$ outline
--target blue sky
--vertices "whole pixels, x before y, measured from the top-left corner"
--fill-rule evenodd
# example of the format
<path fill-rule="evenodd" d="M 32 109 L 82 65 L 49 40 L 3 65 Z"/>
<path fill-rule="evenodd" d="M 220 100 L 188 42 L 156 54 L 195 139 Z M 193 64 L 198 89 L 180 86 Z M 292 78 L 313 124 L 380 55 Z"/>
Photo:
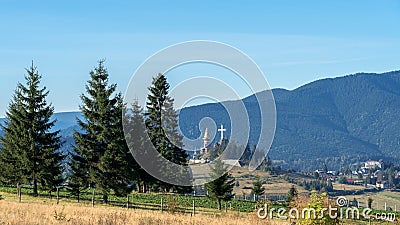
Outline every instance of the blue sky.
<path fill-rule="evenodd" d="M 0 1 L 0 118 L 4 115 L 17 82 L 23 81 L 24 69 L 34 60 L 39 72 L 44 75 L 43 83 L 50 90 L 49 101 L 53 103 L 57 112 L 78 110 L 80 102 L 79 95 L 84 92 L 84 86 L 89 77 L 88 73 L 96 64 L 99 59 L 105 58 L 110 75 L 110 81 L 118 84 L 119 90 L 124 92 L 133 73 L 144 60 L 159 50 L 170 45 L 184 41 L 204 39 L 227 43 L 245 52 L 256 62 L 264 73 L 271 87 L 279 87 L 293 89 L 316 79 L 339 76 L 357 72 L 382 72 L 400 69 L 399 61 L 400 55 L 400 1 L 277 1 L 98 1 Z"/>

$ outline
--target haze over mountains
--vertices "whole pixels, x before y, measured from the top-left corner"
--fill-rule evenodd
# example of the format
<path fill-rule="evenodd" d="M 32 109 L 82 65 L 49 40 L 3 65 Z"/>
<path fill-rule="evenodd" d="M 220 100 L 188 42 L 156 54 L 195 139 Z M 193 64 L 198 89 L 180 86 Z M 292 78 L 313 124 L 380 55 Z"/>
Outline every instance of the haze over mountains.
<path fill-rule="evenodd" d="M 275 136 L 269 155 L 275 163 L 284 167 L 300 170 L 309 170 L 321 168 L 324 162 L 333 170 L 350 164 L 370 159 L 381 159 L 395 161 L 400 160 L 400 70 L 381 74 L 371 74 L 363 73 L 337 78 L 319 80 L 290 91 L 282 89 L 273 89 L 277 112 L 277 124 Z M 209 117 L 213 119 L 217 125 L 223 124 L 228 129 L 227 136 L 229 136 L 230 122 L 228 114 L 220 103 L 212 103 L 180 109 L 180 127 L 184 134 L 190 138 L 196 138 L 200 136 L 199 123 L 202 118 Z M 62 129 L 61 135 L 66 142 L 62 151 L 70 151 L 73 141 L 72 134 L 74 129 L 78 129 L 75 117 L 82 117 L 81 112 L 66 112 L 53 115 L 58 121 L 54 129 Z M 251 127 L 249 143 L 256 144 L 260 127 L 260 114 L 255 96 L 251 96 L 242 100 L 250 116 L 250 123 Z M 218 132 L 214 140 L 220 140 Z M 239 104 L 238 100 L 228 104 Z M 5 119 L 0 119 L 1 124 Z"/>

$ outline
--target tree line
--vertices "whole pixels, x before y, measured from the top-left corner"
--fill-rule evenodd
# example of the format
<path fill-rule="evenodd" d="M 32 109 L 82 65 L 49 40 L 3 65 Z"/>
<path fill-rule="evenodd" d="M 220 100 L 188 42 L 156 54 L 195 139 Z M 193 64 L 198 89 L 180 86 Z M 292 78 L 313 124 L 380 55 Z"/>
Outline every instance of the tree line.
<path fill-rule="evenodd" d="M 154 77 L 147 96 L 146 111 L 136 102 L 129 106 L 124 104 L 122 94 L 116 91 L 117 85 L 109 83 L 109 75 L 104 65 L 104 60 L 100 60 L 98 64 L 90 73 L 90 77 L 85 86 L 86 92 L 81 94 L 81 102 L 80 109 L 83 115 L 83 119 L 76 118 L 80 131 L 74 131 L 73 137 L 75 142 L 72 147 L 73 151 L 69 155 L 59 150 L 63 143 L 59 131 L 53 131 L 56 121 L 52 119 L 54 107 L 46 101 L 49 91 L 41 85 L 41 77 L 33 63 L 26 71 L 25 84 L 19 83 L 6 113 L 6 122 L 1 128 L 5 133 L 0 139 L 0 183 L 14 185 L 32 185 L 34 196 L 38 196 L 38 188 L 51 192 L 61 185 L 66 185 L 71 194 L 79 197 L 83 190 L 90 188 L 94 188 L 103 195 L 103 201 L 107 204 L 109 194 L 113 193 L 120 196 L 126 195 L 134 190 L 141 192 L 146 192 L 150 189 L 155 191 L 185 193 L 192 192 L 192 187 L 173 185 L 157 180 L 144 170 L 135 160 L 133 155 L 138 154 L 145 155 L 150 145 L 154 146 L 161 156 L 179 165 L 187 165 L 189 157 L 183 149 L 182 136 L 179 132 L 177 114 L 173 107 L 174 99 L 168 95 L 169 85 L 164 75 L 160 74 Z M 218 175 L 219 179 L 206 185 L 211 195 L 218 199 L 229 199 L 233 186 L 233 180 L 229 174 L 221 175 L 223 165 L 217 164 L 213 176 Z M 63 175 L 68 166 L 67 176 Z M 123 124 L 126 131 L 126 138 L 124 134 Z"/>

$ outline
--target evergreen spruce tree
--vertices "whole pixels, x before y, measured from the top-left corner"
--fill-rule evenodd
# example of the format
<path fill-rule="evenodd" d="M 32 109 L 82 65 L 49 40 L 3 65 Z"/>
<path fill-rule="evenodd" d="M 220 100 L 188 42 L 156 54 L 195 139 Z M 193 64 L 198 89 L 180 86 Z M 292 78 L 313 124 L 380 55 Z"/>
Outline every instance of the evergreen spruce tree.
<path fill-rule="evenodd" d="M 114 84 L 108 85 L 108 79 L 109 75 L 102 59 L 94 70 L 89 73 L 91 78 L 86 86 L 87 96 L 82 93 L 81 98 L 83 103 L 80 107 L 84 117 L 84 120 L 77 119 L 82 132 L 74 132 L 75 143 L 71 166 L 72 172 L 69 178 L 73 192 L 79 195 L 80 190 L 90 187 L 95 188 L 103 194 L 103 201 L 108 203 L 108 195 L 112 189 L 118 195 L 123 195 L 128 193 L 132 190 L 129 185 L 132 183 L 133 169 L 132 162 L 133 158 L 124 139 L 122 124 L 122 113 L 125 109 L 122 103 L 122 99 L 121 94 L 115 93 L 116 85 Z"/>
<path fill-rule="evenodd" d="M 86 189 L 90 186 L 89 177 L 89 162 L 81 155 L 75 154 L 77 153 L 72 153 L 70 158 L 70 162 L 69 165 L 71 169 L 71 173 L 69 177 L 68 178 L 68 190 L 72 195 L 77 197 L 79 203 L 80 199 L 80 195 L 82 191 Z M 74 147 L 75 151 L 77 151 L 75 145 Z"/>
<path fill-rule="evenodd" d="M 150 143 L 148 141 L 145 124 L 144 123 L 144 114 L 143 110 L 136 100 L 131 106 L 130 111 L 126 114 L 124 123 L 126 135 L 126 140 L 133 156 L 138 157 L 145 157 L 146 153 L 149 148 Z M 150 175 L 134 160 L 134 166 L 137 172 L 136 181 L 137 188 L 138 192 L 146 193 L 149 187 L 155 183 L 155 179 Z"/>
<path fill-rule="evenodd" d="M 288 193 L 287 201 L 290 202 L 295 198 L 299 197 L 298 196 L 298 192 L 294 185 L 292 185 Z"/>
<path fill-rule="evenodd" d="M 258 197 L 264 194 L 265 190 L 266 189 L 262 186 L 262 182 L 258 179 L 253 183 L 252 191 L 258 201 Z"/>
<path fill-rule="evenodd" d="M 323 166 L 323 170 L 325 173 L 326 175 L 328 171 L 328 169 L 326 163 L 324 163 Z"/>
<path fill-rule="evenodd" d="M 325 190 L 329 192 L 334 190 L 333 185 L 331 179 L 328 179 L 325 189 Z"/>
<path fill-rule="evenodd" d="M 246 146 L 242 156 L 241 155 L 240 162 L 241 160 L 244 164 L 248 165 L 251 159 L 251 157 L 253 153 L 249 143 Z M 253 146 L 253 151 L 255 150 L 255 146 Z"/>
<path fill-rule="evenodd" d="M 45 190 L 52 191 L 63 182 L 62 175 L 63 168 L 61 164 L 65 156 L 58 151 L 62 144 L 60 140 L 59 131 L 50 132 L 51 128 L 55 125 L 56 120 L 51 120 L 54 110 L 52 106 L 45 101 L 49 93 L 45 87 L 40 88 L 40 82 L 41 78 L 32 62 L 32 66 L 26 70 L 27 74 L 25 77 L 26 85 L 20 84 L 19 82 L 12 101 L 6 114 L 7 120 L 5 124 L 2 128 L 5 134 L 1 139 L 0 160 L 0 177 L 7 183 L 33 183 L 33 195 L 38 196 L 38 186 Z"/>
<path fill-rule="evenodd" d="M 205 155 L 205 158 L 207 158 L 211 161 L 212 161 L 221 155 L 223 152 L 227 147 L 229 143 L 229 140 L 225 138 L 219 142 L 217 142 L 215 146 L 211 149 L 209 153 Z"/>
<path fill-rule="evenodd" d="M 188 155 L 183 149 L 183 141 L 182 143 L 183 137 L 179 131 L 178 119 L 178 115 L 173 106 L 174 104 L 174 99 L 168 96 L 167 97 L 164 103 L 164 111 L 162 115 L 162 120 L 163 126 L 162 124 L 163 129 L 168 141 L 168 145 L 169 151 L 172 155 L 168 158 L 175 163 L 181 165 L 187 165 Z"/>
<path fill-rule="evenodd" d="M 169 85 L 164 75 L 160 74 L 154 78 L 152 84 L 149 88 L 150 93 L 148 94 L 146 106 L 147 106 L 147 111 L 145 115 L 145 123 L 149 138 L 153 145 L 161 155 L 164 158 L 178 165 L 187 165 L 188 156 L 182 148 L 182 137 L 178 131 L 178 127 L 177 114 L 173 107 L 173 99 L 168 96 L 169 89 Z M 182 191 L 186 192 L 189 189 L 179 187 L 161 182 L 160 183 L 160 187 L 165 191 L 169 191 L 173 190 L 181 192 Z M 168 171 L 170 168 L 163 168 L 164 171 Z M 177 179 L 179 179 L 179 174 L 176 174 Z M 182 171 L 184 174 L 186 171 Z"/>
<path fill-rule="evenodd" d="M 134 181 L 137 176 L 136 171 L 135 162 L 126 142 L 123 129 L 123 121 L 122 114 L 127 112 L 120 93 L 115 98 L 117 102 L 112 113 L 111 122 L 112 126 L 109 127 L 110 134 L 110 138 L 108 147 L 104 154 L 100 159 L 100 167 L 103 173 L 104 179 L 100 180 L 105 182 L 102 186 L 108 187 L 114 191 L 117 196 L 125 196 L 132 191 Z"/>
<path fill-rule="evenodd" d="M 18 87 L 6 113 L 7 120 L 5 122 L 5 126 L 1 126 L 5 136 L 0 137 L 0 179 L 1 183 L 10 184 L 14 184 L 27 183 L 27 179 L 29 159 L 26 153 L 25 149 L 28 149 L 29 144 L 28 139 L 28 124 L 23 122 L 22 115 L 23 107 L 20 96 L 22 95 Z"/>
<path fill-rule="evenodd" d="M 188 162 L 189 156 L 183 149 L 183 136 L 179 133 L 178 115 L 176 111 L 173 106 L 174 104 L 174 99 L 168 96 L 165 102 L 164 112 L 162 116 L 163 128 L 166 135 L 167 136 L 169 152 L 172 154 L 171 161 L 179 165 L 185 166 Z M 184 193 L 190 193 L 194 190 L 192 186 L 183 186 L 173 185 L 171 187 L 173 192 Z M 176 171 L 178 172 L 174 175 L 176 180 L 183 179 L 182 177 L 190 176 L 187 170 Z"/>
<path fill-rule="evenodd" d="M 208 196 L 217 200 L 218 202 L 218 209 L 221 210 L 221 201 L 223 200 L 227 201 L 231 199 L 233 197 L 232 192 L 233 188 L 235 184 L 235 180 L 228 172 L 227 174 L 227 169 L 221 161 L 221 160 L 218 159 L 214 161 L 215 163 L 213 167 L 211 167 L 211 172 L 210 176 L 212 180 L 212 181 L 206 184 L 206 189 L 208 193 Z"/>

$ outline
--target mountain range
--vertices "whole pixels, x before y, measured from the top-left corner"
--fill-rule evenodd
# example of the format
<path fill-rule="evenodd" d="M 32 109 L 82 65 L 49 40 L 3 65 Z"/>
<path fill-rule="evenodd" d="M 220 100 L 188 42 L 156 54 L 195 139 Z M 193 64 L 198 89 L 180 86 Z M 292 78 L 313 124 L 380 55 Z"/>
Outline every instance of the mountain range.
<path fill-rule="evenodd" d="M 287 168 L 292 168 L 298 170 L 314 170 L 322 167 L 324 163 L 331 169 L 337 169 L 369 159 L 391 161 L 400 161 L 400 71 L 394 71 L 380 74 L 368 73 L 361 73 L 335 78 L 324 79 L 312 82 L 293 90 L 277 89 L 272 90 L 276 104 L 277 118 L 275 137 L 271 148 L 268 154 L 275 164 Z M 222 124 L 227 128 L 227 136 L 229 136 L 230 122 L 229 115 L 221 103 L 211 103 L 184 108 L 179 111 L 179 123 L 182 133 L 190 138 L 200 138 L 199 122 L 206 117 L 213 119 L 217 125 Z M 72 134 L 74 129 L 79 129 L 76 123 L 76 117 L 83 118 L 80 112 L 54 113 L 54 117 L 57 121 L 55 130 L 60 129 L 62 137 L 67 142 L 62 151 L 70 151 L 73 141 Z M 242 100 L 249 114 L 250 126 L 249 144 L 256 144 L 259 135 L 260 125 L 260 113 L 256 97 L 252 95 Z M 231 101 L 232 108 L 239 107 L 240 101 Z M 213 140 L 219 140 L 219 132 Z M 4 123 L 4 119 L 0 119 L 0 123 Z"/>
<path fill-rule="evenodd" d="M 400 70 L 381 74 L 365 73 L 360 73 L 343 77 L 318 80 L 305 85 L 293 90 L 273 89 L 277 113 L 276 131 L 273 143 L 269 153 L 270 158 L 277 164 L 287 168 L 291 168 L 299 170 L 308 170 L 322 168 L 324 162 L 331 169 L 336 169 L 371 159 L 376 160 L 382 159 L 388 161 L 400 161 Z M 216 123 L 226 125 L 229 131 L 230 122 L 220 102 L 190 107 L 181 110 L 180 123 L 182 131 L 189 130 L 188 134 L 199 135 L 197 125 L 200 120 L 205 117 L 215 118 Z M 258 130 L 260 125 L 258 104 L 254 95 L 242 100 L 249 114 L 251 128 L 249 142 L 256 143 Z"/>

